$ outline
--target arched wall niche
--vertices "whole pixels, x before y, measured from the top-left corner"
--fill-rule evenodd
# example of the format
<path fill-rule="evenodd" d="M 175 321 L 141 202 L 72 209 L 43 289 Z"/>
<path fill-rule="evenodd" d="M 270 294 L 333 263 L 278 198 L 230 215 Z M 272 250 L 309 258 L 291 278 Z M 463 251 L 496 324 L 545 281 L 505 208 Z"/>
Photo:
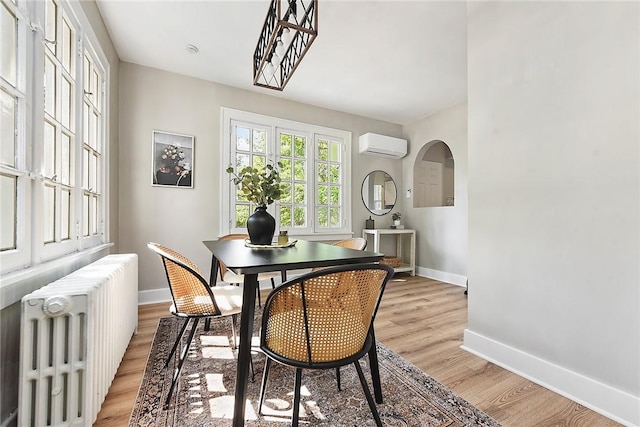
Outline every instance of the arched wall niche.
<path fill-rule="evenodd" d="M 423 207 L 454 206 L 455 202 L 454 185 L 455 167 L 455 163 L 452 152 L 448 145 L 444 142 L 440 140 L 434 140 L 425 144 L 419 151 L 416 157 L 413 170 L 413 208 Z"/>

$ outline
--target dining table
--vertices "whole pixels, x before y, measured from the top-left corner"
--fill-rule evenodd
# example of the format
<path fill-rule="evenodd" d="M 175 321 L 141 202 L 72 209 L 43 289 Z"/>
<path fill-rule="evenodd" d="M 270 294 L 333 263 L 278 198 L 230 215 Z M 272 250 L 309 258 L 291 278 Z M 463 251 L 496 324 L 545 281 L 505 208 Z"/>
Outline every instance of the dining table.
<path fill-rule="evenodd" d="M 257 276 L 260 272 L 287 271 L 341 265 L 379 262 L 384 254 L 340 247 L 325 243 L 302 240 L 297 240 L 294 245 L 283 247 L 252 247 L 244 240 L 207 240 L 202 243 L 212 252 L 212 261 L 210 277 L 210 283 L 214 284 L 220 262 L 224 263 L 226 267 L 235 273 L 244 275 L 243 294 L 238 350 L 234 408 L 232 427 L 244 426 L 246 399 L 251 358 L 251 343 L 255 310 L 256 288 L 258 284 Z M 382 400 L 381 388 L 377 368 L 377 357 L 374 345 L 368 356 L 372 359 L 372 374 L 376 399 L 380 404 Z"/>

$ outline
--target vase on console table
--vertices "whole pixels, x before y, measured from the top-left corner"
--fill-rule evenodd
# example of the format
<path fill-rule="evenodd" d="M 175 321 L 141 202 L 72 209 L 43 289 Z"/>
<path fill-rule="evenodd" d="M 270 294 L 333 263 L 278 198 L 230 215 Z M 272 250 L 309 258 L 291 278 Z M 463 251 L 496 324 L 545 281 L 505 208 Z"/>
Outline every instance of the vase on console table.
<path fill-rule="evenodd" d="M 247 219 L 247 228 L 251 244 L 262 245 L 271 245 L 275 231 L 276 225 L 275 219 L 267 211 L 267 206 L 258 206 L 253 214 Z"/>

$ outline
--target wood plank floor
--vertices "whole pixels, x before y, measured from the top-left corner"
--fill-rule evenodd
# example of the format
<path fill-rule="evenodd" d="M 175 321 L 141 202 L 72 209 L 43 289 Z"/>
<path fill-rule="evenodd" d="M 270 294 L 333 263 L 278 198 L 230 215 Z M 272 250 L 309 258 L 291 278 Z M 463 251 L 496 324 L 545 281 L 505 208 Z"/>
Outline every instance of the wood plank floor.
<path fill-rule="evenodd" d="M 462 343 L 463 332 L 467 324 L 467 301 L 463 288 L 419 277 L 412 277 L 402 274 L 388 284 L 376 320 L 376 335 L 378 340 L 420 368 L 465 399 L 487 413 L 506 427 L 580 426 L 597 427 L 617 426 L 620 425 L 576 403 L 459 348 Z M 168 303 L 139 306 L 139 325 L 137 334 L 133 337 L 94 426 L 126 426 L 135 399 L 159 317 L 168 317 Z"/>

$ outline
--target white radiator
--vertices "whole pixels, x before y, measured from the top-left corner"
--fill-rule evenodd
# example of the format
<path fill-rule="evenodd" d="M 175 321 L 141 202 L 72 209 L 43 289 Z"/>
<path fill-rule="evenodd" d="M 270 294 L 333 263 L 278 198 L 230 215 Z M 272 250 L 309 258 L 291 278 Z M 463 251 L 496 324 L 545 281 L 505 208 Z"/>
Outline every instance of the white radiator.
<path fill-rule="evenodd" d="M 20 396 L 19 402 L 18 425 L 26 427 L 53 426 L 91 426 L 96 418 L 137 324 L 138 260 L 136 254 L 109 255 L 74 272 L 22 298 L 21 333 Z"/>

